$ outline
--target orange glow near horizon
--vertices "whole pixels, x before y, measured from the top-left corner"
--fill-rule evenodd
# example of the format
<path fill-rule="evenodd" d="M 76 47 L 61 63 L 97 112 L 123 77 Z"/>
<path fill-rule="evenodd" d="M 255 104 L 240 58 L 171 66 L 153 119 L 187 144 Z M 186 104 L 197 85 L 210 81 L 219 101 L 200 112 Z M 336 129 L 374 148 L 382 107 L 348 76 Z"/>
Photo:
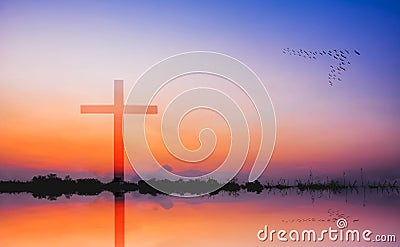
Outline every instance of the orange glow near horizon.
<path fill-rule="evenodd" d="M 112 104 L 112 80 L 103 80 L 101 86 L 94 89 L 88 84 L 76 85 L 66 90 L 37 88 L 33 87 L 25 88 L 13 85 L 1 91 L 0 104 L 0 132 L 3 140 L 0 144 L 0 159 L 3 168 L 12 167 L 40 170 L 48 170 L 76 172 L 89 172 L 97 174 L 110 174 L 113 169 L 113 117 L 108 115 L 89 116 L 80 114 L 80 104 Z M 398 140 L 396 120 L 394 116 L 386 121 L 367 111 L 343 111 L 328 103 L 312 105 L 321 99 L 311 99 L 309 104 L 299 105 L 285 103 L 285 97 L 272 97 L 275 107 L 277 123 L 277 139 L 271 163 L 295 167 L 307 165 L 307 170 L 312 166 L 325 170 L 336 170 L 340 172 L 348 168 L 348 164 L 357 164 L 366 168 L 388 163 L 394 164 L 398 156 Z M 189 165 L 178 162 L 167 152 L 160 138 L 158 121 L 151 122 L 148 127 L 148 134 L 151 139 L 151 148 L 162 165 L 168 164 L 178 171 L 189 169 L 205 171 L 215 168 L 226 156 L 229 146 L 229 137 L 227 125 L 218 115 L 210 113 L 192 113 L 183 120 L 180 132 L 182 142 L 189 149 L 199 148 L 198 134 L 202 127 L 215 127 L 216 134 L 220 136 L 217 143 L 217 149 L 212 157 L 202 164 Z M 190 83 L 184 87 L 174 84 L 167 88 L 165 94 L 155 99 L 153 103 L 159 106 L 161 113 L 169 99 L 175 95 L 171 92 L 180 92 L 191 87 Z M 251 120 L 252 147 L 243 171 L 249 171 L 251 162 L 256 155 L 259 133 Z M 232 97 L 239 102 L 246 104 L 229 86 L 222 84 L 221 88 L 232 93 Z M 125 169 L 134 172 L 125 158 Z M 129 91 L 130 84 L 126 83 L 125 99 Z M 12 97 L 15 91 L 19 92 L 19 97 Z M 271 92 L 280 96 L 279 89 Z M 161 116 L 157 116 L 152 120 L 157 120 Z"/>
<path fill-rule="evenodd" d="M 94 116 L 80 115 L 79 110 L 79 105 L 92 100 L 73 99 L 64 100 L 51 98 L 29 102 L 30 109 L 39 109 L 35 111 L 26 111 L 28 105 L 20 102 L 15 102 L 12 98 L 4 97 L 2 101 L 0 113 L 3 120 L 0 124 L 2 139 L 7 141 L 0 142 L 0 159 L 4 165 L 8 165 L 36 169 L 46 169 L 76 171 L 87 171 L 102 174 L 111 172 L 113 165 L 113 120 L 111 116 L 104 115 Z M 372 131 L 379 125 L 357 127 L 359 133 L 352 133 L 353 128 L 339 132 L 334 124 L 326 125 L 310 122 L 310 127 L 306 125 L 306 121 L 288 122 L 280 116 L 278 110 L 277 121 L 277 140 L 274 153 L 271 162 L 280 163 L 339 163 L 343 161 L 366 161 L 374 157 L 384 158 L 393 155 L 397 147 L 388 144 L 395 142 L 396 136 L 387 137 L 380 132 Z M 198 144 L 196 125 L 181 130 L 183 143 L 189 148 L 196 148 Z M 181 169 L 174 159 L 169 157 L 159 138 L 155 139 L 152 147 L 160 158 L 160 162 L 171 165 L 176 165 L 177 169 Z M 227 151 L 226 138 L 218 143 L 218 155 L 213 157 L 208 168 L 212 168 L 222 160 Z M 363 133 L 369 133 L 369 138 L 387 143 L 384 149 L 364 141 Z M 220 133 L 224 134 L 224 128 L 220 128 Z M 98 99 L 92 103 L 102 103 Z M 130 166 L 126 162 L 125 166 Z"/>

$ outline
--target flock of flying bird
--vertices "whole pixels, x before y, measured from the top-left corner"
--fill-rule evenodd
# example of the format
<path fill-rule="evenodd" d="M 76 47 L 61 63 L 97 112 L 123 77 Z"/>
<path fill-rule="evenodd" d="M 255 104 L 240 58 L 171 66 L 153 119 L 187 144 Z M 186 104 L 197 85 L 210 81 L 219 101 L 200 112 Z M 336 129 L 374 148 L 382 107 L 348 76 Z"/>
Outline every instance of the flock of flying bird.
<path fill-rule="evenodd" d="M 334 59 L 336 65 L 330 65 L 330 70 L 328 74 L 328 82 L 332 87 L 334 82 L 342 82 L 342 74 L 346 71 L 347 67 L 351 64 L 350 59 L 349 59 L 353 52 L 346 50 L 339 50 L 335 49 L 326 51 L 327 50 L 317 51 L 311 51 L 302 49 L 296 50 L 288 48 L 284 48 L 282 53 L 286 54 L 305 58 L 312 59 L 317 59 L 318 56 L 325 56 Z M 356 49 L 353 53 L 359 56 L 362 55 Z"/>

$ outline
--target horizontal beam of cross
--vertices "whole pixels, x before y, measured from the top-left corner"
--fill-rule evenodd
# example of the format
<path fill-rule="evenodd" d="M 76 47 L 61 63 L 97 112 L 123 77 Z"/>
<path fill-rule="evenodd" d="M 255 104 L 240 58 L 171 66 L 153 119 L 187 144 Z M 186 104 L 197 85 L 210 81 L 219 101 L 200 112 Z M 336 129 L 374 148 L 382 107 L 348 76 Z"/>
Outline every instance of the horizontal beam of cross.
<path fill-rule="evenodd" d="M 117 113 L 119 109 L 114 105 L 81 105 L 81 113 L 102 114 L 112 114 Z M 127 114 L 157 114 L 158 111 L 157 106 L 151 105 L 147 106 L 143 105 L 126 105 L 124 109 L 124 113 Z"/>

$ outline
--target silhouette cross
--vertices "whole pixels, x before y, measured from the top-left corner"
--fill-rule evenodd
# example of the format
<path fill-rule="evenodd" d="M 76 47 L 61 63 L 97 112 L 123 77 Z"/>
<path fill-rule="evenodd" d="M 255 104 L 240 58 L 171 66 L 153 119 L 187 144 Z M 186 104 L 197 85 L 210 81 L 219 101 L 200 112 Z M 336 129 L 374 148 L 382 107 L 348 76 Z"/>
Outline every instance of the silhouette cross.
<path fill-rule="evenodd" d="M 83 114 L 89 113 L 96 114 L 114 114 L 114 181 L 124 181 L 124 152 L 123 137 L 122 128 L 124 108 L 125 106 L 125 114 L 157 114 L 157 106 L 153 105 L 146 106 L 144 105 L 124 105 L 123 80 L 114 80 L 114 105 L 81 105 L 80 109 Z"/>
<path fill-rule="evenodd" d="M 151 105 L 147 106 L 143 105 L 124 105 L 123 80 L 114 80 L 114 105 L 81 105 L 80 108 L 82 114 L 90 113 L 95 114 L 114 114 L 114 181 L 123 182 L 124 180 L 124 150 L 122 129 L 124 108 L 126 114 L 157 114 L 157 106 Z M 125 229 L 124 221 L 125 215 L 125 196 L 123 192 L 122 194 L 114 194 L 115 198 L 114 205 L 114 219 L 115 243 L 115 247 L 124 247 L 125 245 L 124 237 Z"/>

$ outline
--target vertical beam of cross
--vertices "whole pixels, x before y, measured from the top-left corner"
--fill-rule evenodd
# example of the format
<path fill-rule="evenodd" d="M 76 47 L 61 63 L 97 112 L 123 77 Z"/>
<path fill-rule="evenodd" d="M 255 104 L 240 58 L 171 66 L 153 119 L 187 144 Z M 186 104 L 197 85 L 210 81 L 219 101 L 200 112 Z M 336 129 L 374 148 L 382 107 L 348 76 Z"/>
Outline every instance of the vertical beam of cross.
<path fill-rule="evenodd" d="M 124 179 L 124 152 L 123 135 L 122 131 L 123 123 L 123 114 L 124 102 L 123 81 L 114 81 L 114 180 L 118 180 L 123 181 Z"/>
<path fill-rule="evenodd" d="M 81 113 L 86 114 L 86 113 L 97 114 L 114 114 L 114 181 L 124 181 L 124 156 L 123 133 L 122 134 L 124 106 L 125 108 L 125 114 L 157 114 L 157 106 L 153 105 L 124 105 L 124 101 L 123 80 L 114 80 L 114 105 L 81 105 Z"/>

